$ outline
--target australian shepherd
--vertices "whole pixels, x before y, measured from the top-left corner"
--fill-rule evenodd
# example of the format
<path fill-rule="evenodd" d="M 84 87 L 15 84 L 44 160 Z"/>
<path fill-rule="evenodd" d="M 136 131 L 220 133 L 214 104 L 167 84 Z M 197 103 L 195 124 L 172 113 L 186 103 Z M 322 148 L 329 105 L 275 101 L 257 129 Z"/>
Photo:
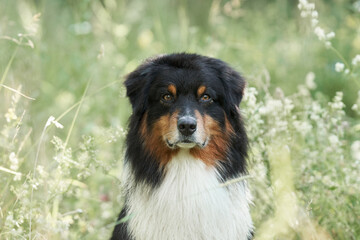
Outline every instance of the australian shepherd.
<path fill-rule="evenodd" d="M 125 84 L 133 112 L 130 120 L 126 143 L 126 155 L 123 171 L 123 183 L 124 205 L 120 214 L 111 239 L 134 240 L 246 240 L 252 238 L 253 227 L 248 204 L 249 194 L 245 181 L 230 181 L 246 174 L 246 162 L 248 142 L 239 107 L 244 93 L 245 82 L 238 72 L 220 60 L 195 54 L 180 53 L 167 55 L 149 59 L 127 76 Z"/>

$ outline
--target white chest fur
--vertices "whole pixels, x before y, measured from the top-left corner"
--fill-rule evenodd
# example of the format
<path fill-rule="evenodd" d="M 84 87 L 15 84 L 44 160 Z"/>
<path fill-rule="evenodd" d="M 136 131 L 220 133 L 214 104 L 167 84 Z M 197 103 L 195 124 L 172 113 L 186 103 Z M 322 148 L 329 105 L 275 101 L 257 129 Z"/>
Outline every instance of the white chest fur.
<path fill-rule="evenodd" d="M 152 191 L 148 185 L 136 185 L 136 188 L 129 191 L 127 198 L 128 212 L 131 216 L 128 222 L 128 229 L 136 240 L 233 240 L 245 240 L 252 228 L 252 223 L 249 211 L 248 202 L 248 194 L 246 184 L 242 182 L 230 185 L 226 187 L 220 187 L 217 171 L 214 168 L 206 166 L 202 161 L 194 158 L 185 150 L 177 155 L 167 166 L 165 177 L 159 187 Z M 126 188 L 130 189 L 134 187 L 134 181 L 129 170 L 125 168 L 124 177 Z"/>

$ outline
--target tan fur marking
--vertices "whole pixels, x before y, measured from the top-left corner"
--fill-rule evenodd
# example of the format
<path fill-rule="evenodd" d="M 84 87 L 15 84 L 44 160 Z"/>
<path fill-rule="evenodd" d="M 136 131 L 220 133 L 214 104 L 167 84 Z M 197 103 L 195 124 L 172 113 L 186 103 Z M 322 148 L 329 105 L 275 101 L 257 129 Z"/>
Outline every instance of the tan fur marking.
<path fill-rule="evenodd" d="M 161 117 L 148 130 L 148 128 L 146 123 L 147 119 L 147 114 L 145 114 L 141 124 L 141 133 L 144 139 L 144 143 L 145 147 L 149 152 L 151 154 L 158 160 L 161 166 L 165 165 L 170 161 L 174 154 L 178 153 L 178 149 L 170 149 L 166 144 L 163 136 L 170 135 L 174 132 L 174 120 L 176 126 L 177 113 L 171 114 L 173 115 L 168 114 Z"/>
<path fill-rule="evenodd" d="M 176 86 L 172 84 L 171 83 L 168 87 L 168 91 L 175 97 L 177 92 Z"/>
<path fill-rule="evenodd" d="M 143 138 L 145 138 L 147 134 L 147 123 L 146 125 L 147 119 L 147 111 L 146 114 L 145 112 L 141 121 L 140 130 L 140 132 Z"/>
<path fill-rule="evenodd" d="M 210 138 L 209 142 L 206 147 L 202 149 L 197 147 L 190 150 L 190 153 L 195 157 L 201 160 L 207 165 L 211 166 L 215 165 L 216 161 L 225 161 L 225 155 L 227 151 L 230 144 L 230 138 L 232 134 L 234 134 L 232 127 L 227 118 L 225 116 L 225 131 L 221 128 L 218 122 L 208 115 L 205 115 L 203 119 L 204 126 L 206 134 Z"/>
<path fill-rule="evenodd" d="M 197 96 L 200 97 L 205 93 L 206 87 L 203 85 L 202 85 L 198 88 L 197 92 Z"/>
<path fill-rule="evenodd" d="M 172 142 L 175 142 L 178 134 L 177 125 L 178 115 L 179 111 L 177 111 L 170 115 L 170 117 L 168 126 L 165 130 L 164 128 L 163 137 L 165 138 Z"/>

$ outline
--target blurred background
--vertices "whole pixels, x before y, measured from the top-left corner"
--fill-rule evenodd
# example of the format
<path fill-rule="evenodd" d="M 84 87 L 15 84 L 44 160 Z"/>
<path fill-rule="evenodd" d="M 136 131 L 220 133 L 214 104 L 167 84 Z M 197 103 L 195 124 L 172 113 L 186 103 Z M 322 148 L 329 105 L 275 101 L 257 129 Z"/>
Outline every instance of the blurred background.
<path fill-rule="evenodd" d="M 257 230 L 256 239 L 360 239 L 360 184 L 358 178 L 360 167 L 359 116 L 354 105 L 359 99 L 360 81 L 358 68 L 351 62 L 360 51 L 360 0 L 314 0 L 317 16 L 301 17 L 298 1 L 274 0 L 156 0 L 152 1 L 130 0 L 85 0 L 81 1 L 59 0 L 22 0 L 14 1 L 0 0 L 0 123 L 2 127 L 0 143 L 0 239 L 99 239 L 108 237 L 121 206 L 120 187 L 121 163 L 123 155 L 123 142 L 127 121 L 131 111 L 122 82 L 125 76 L 145 59 L 154 55 L 177 52 L 191 52 L 219 58 L 227 62 L 244 75 L 251 91 L 243 104 L 245 118 L 249 121 L 250 139 L 254 141 L 250 174 L 255 180 L 248 180 L 254 191 L 253 215 Z M 270 133 L 276 126 L 272 124 L 269 104 L 278 101 L 286 107 L 286 95 L 292 101 L 302 95 L 283 119 L 296 130 L 278 131 L 277 140 L 286 142 L 292 137 L 291 154 L 281 148 L 282 155 L 275 154 L 270 139 L 274 136 L 256 130 L 259 126 Z M 329 46 L 320 38 L 311 22 L 315 17 L 324 31 L 336 33 Z M 313 129 L 305 136 L 295 129 L 300 118 Z M 285 197 L 277 192 L 274 182 L 291 182 Z M 251 122 L 258 112 L 251 112 L 254 106 L 264 110 L 258 123 Z M 279 205 L 289 207 L 299 205 L 303 210 L 289 210 L 290 218 Z M 302 154 L 311 159 L 304 163 L 293 160 Z M 309 117 L 316 109 L 315 105 L 319 107 L 319 120 Z M 347 63 L 344 70 L 334 68 L 337 62 Z M 331 125 L 318 132 L 320 121 Z M 326 149 L 335 141 L 339 145 L 335 149 Z M 281 159 L 280 169 L 271 159 Z M 255 105 L 251 105 L 252 97 L 257 98 Z M 55 128 L 58 121 L 64 128 Z M 323 179 L 330 175 L 330 184 Z M 47 121 L 53 115 L 56 121 Z"/>

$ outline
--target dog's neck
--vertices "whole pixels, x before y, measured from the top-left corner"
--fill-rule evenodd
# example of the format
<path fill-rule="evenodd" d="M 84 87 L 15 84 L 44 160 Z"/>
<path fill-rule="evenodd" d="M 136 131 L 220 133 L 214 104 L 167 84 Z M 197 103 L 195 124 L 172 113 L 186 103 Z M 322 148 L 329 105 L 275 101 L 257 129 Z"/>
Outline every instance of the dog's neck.
<path fill-rule="evenodd" d="M 165 175 L 160 185 L 155 188 L 145 183 L 141 183 L 135 182 L 135 178 L 132 173 L 131 164 L 127 163 L 124 170 L 124 186 L 126 189 L 126 203 L 127 213 L 131 216 L 128 225 L 128 229 L 136 240 L 153 239 L 241 239 L 247 239 L 252 229 L 252 223 L 249 211 L 248 202 L 249 194 L 247 190 L 245 181 L 224 187 L 221 187 L 221 178 L 214 166 L 208 166 L 202 161 L 191 156 L 188 149 L 180 150 L 165 167 Z"/>

